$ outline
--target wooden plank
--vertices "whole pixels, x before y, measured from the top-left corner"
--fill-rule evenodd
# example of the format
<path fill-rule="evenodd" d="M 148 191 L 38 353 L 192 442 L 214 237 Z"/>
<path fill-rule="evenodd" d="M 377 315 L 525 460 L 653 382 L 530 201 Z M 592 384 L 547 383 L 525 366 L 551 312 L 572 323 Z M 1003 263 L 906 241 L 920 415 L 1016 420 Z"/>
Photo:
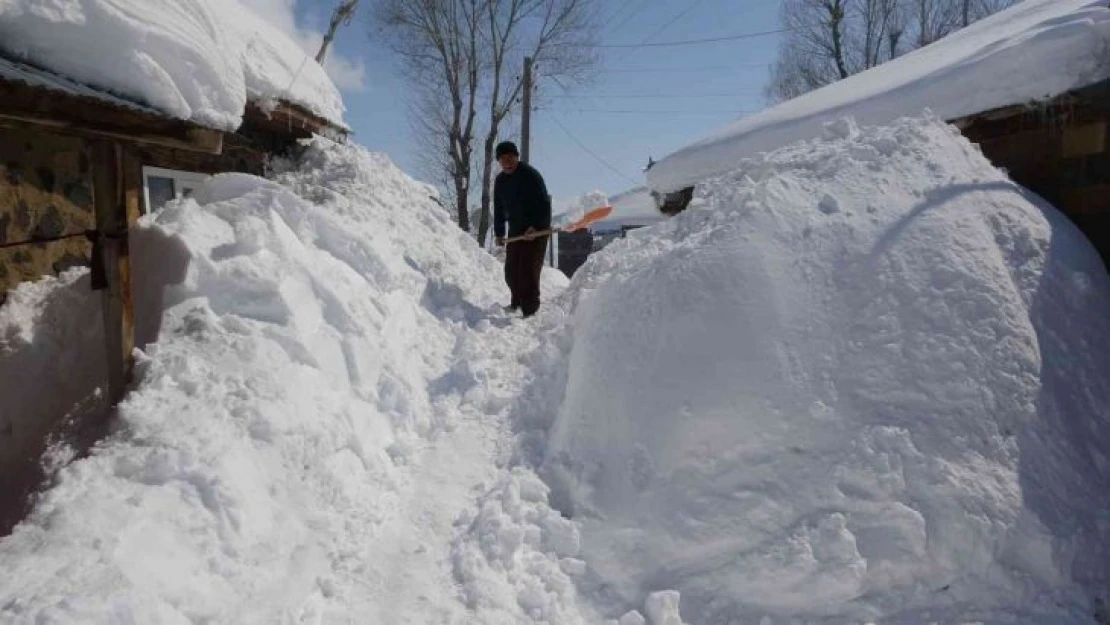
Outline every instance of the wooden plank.
<path fill-rule="evenodd" d="M 1066 189 L 1061 190 L 1060 207 L 1067 215 L 1093 215 L 1110 213 L 1110 184 L 1096 184 L 1082 187 Z"/>
<path fill-rule="evenodd" d="M 256 175 L 263 175 L 269 154 L 264 149 L 238 134 L 225 134 L 221 154 L 209 154 L 193 151 L 186 151 L 160 146 L 144 145 L 138 146 L 136 151 L 143 165 L 208 174 L 231 172 L 250 173 Z"/>
<path fill-rule="evenodd" d="M 286 102 L 280 102 L 269 110 L 264 110 L 255 103 L 249 102 L 246 108 L 244 116 L 244 121 L 266 131 L 288 136 L 303 138 L 313 134 L 322 134 L 326 130 L 340 134 L 346 134 L 346 129 L 341 128 L 299 106 Z"/>
<path fill-rule="evenodd" d="M 102 254 L 103 269 L 107 280 L 107 288 L 103 290 L 102 303 L 108 386 L 108 400 L 113 405 L 122 399 L 132 372 L 132 351 L 134 344 L 134 325 L 131 286 L 131 271 L 127 229 L 138 218 L 141 172 L 137 159 L 116 142 L 101 141 L 92 145 L 95 207 Z"/>
<path fill-rule="evenodd" d="M 1082 157 L 1102 153 L 1106 148 L 1106 141 L 1107 125 L 1105 121 L 1092 123 L 1069 127 L 1063 130 L 1062 156 L 1066 158 Z"/>
<path fill-rule="evenodd" d="M 981 151 L 996 167 L 1006 168 L 1015 176 L 1043 173 L 1056 167 L 1062 157 L 1060 134 L 1049 129 L 1040 128 L 1010 134 L 977 142 Z"/>
<path fill-rule="evenodd" d="M 0 124 L 15 129 L 37 127 L 60 133 L 95 139 L 114 139 L 218 155 L 222 150 L 223 132 L 200 128 L 182 128 L 171 134 L 157 134 L 157 131 L 144 131 L 140 129 L 113 128 L 91 123 L 73 121 L 32 114 L 0 110 Z"/>
<path fill-rule="evenodd" d="M 122 153 L 123 205 L 123 228 L 119 240 L 117 264 L 120 277 L 119 296 L 121 304 L 121 341 L 118 352 L 122 362 L 125 383 L 131 383 L 134 363 L 133 354 L 135 346 L 135 326 L 133 288 L 133 274 L 134 268 L 131 262 L 130 245 L 130 233 L 137 223 L 142 214 L 143 190 L 142 165 L 136 153 L 128 147 L 124 147 Z"/>

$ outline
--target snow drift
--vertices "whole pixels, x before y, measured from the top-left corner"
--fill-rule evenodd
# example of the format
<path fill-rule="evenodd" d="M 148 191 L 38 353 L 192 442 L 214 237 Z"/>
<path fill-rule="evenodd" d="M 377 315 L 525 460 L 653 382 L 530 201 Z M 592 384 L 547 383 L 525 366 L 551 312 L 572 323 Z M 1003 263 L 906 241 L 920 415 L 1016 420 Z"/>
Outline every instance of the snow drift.
<path fill-rule="evenodd" d="M 704 178 L 728 171 L 738 159 L 819 135 L 823 124 L 848 114 L 865 124 L 885 124 L 905 115 L 919 115 L 927 108 L 947 120 L 1011 105 L 1026 104 L 1110 79 L 1110 63 L 1106 63 L 1110 45 L 1110 4 L 1105 0 L 1027 0 L 931 44 L 869 70 L 736 121 L 717 132 L 662 159 L 646 173 L 649 187 L 661 191 L 673 191 L 696 183 Z"/>
<path fill-rule="evenodd" d="M 414 522 L 400 515 L 412 477 L 405 466 L 427 442 L 458 427 L 465 391 L 479 383 L 455 350 L 478 348 L 501 295 L 499 266 L 464 234 L 431 198 L 432 188 L 407 178 L 383 156 L 317 141 L 301 163 L 272 181 L 239 174 L 216 175 L 192 199 L 179 201 L 144 219 L 133 236 L 138 317 L 157 320 L 141 332 L 150 343 L 139 358 L 137 386 L 120 406 L 116 429 L 85 458 L 62 469 L 29 518 L 0 542 L 0 621 L 20 623 L 353 622 L 382 615 L 380 622 L 403 622 L 388 610 L 410 609 L 404 618 L 438 620 L 407 604 L 399 608 L 391 583 L 398 571 L 382 552 L 400 543 L 412 549 L 402 557 L 422 563 L 409 536 L 381 540 L 385 520 L 393 519 L 412 534 Z M 448 542 L 451 518 L 463 508 L 446 505 L 452 494 L 443 490 L 428 505 L 443 505 Z M 433 600 L 462 607 L 446 583 Z M 431 565 L 416 576 L 439 583 Z M 478 481 L 487 470 L 485 463 L 469 469 Z"/>
<path fill-rule="evenodd" d="M 323 70 L 297 43 L 234 0 L 76 0 L 69 2 L 49 2 L 45 0 L 0 0 L 0 50 L 27 62 L 148 105 L 171 116 L 227 131 L 238 129 L 248 100 L 266 105 L 283 99 L 298 104 L 334 123 L 342 125 L 343 104 L 339 92 Z"/>
<path fill-rule="evenodd" d="M 1096 599 L 1110 583 L 1110 512 L 1101 494 L 1110 489 L 1110 329 L 1110 282 L 1097 254 L 1074 226 L 1053 209 L 1002 176 L 953 128 L 929 117 L 861 130 L 849 119 L 826 125 L 823 137 L 732 165 L 734 171 L 699 184 L 698 200 L 685 214 L 612 244 L 577 273 L 566 295 L 573 310 L 564 402 L 550 433 L 543 470 L 557 505 L 579 522 L 589 580 L 578 586 L 612 615 L 663 587 L 681 590 L 684 618 L 700 625 L 749 622 L 1090 622 Z"/>

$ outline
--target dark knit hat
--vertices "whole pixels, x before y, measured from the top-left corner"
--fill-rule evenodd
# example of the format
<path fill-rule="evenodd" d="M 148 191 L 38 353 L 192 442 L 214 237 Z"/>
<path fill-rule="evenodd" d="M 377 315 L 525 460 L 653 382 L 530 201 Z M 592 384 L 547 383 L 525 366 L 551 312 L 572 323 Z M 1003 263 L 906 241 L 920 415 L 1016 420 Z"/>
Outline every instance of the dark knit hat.
<path fill-rule="evenodd" d="M 510 141 L 505 141 L 497 144 L 495 151 L 495 158 L 499 159 L 502 156 L 506 154 L 511 154 L 519 157 L 519 152 L 516 145 Z"/>

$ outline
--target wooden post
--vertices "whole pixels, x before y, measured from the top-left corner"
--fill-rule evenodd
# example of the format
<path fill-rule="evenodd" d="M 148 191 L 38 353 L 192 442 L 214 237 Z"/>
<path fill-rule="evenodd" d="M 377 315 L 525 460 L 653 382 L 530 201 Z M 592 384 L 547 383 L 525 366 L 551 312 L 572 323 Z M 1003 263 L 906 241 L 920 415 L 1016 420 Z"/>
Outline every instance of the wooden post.
<path fill-rule="evenodd" d="M 529 163 L 530 145 L 531 98 L 533 89 L 532 72 L 533 61 L 531 57 L 525 57 L 524 62 L 523 81 L 522 112 L 521 123 L 522 121 L 521 142 L 521 160 Z"/>
<path fill-rule="evenodd" d="M 108 401 L 112 406 L 120 401 L 131 378 L 134 341 L 134 312 L 131 283 L 131 270 L 127 230 L 137 221 L 140 211 L 141 170 L 136 156 L 115 141 L 99 141 L 92 144 L 94 169 L 93 178 L 96 225 L 103 252 L 102 258 L 108 287 L 103 291 L 102 306 L 108 380 Z"/>

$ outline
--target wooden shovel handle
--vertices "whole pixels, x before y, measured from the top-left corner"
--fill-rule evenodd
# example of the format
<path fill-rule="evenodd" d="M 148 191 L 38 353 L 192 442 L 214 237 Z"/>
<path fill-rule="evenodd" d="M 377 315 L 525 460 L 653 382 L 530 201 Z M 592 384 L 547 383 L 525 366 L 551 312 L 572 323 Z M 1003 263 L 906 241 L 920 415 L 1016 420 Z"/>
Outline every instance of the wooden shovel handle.
<path fill-rule="evenodd" d="M 545 229 L 532 233 L 532 239 L 544 236 L 550 236 L 559 230 L 557 229 Z M 527 240 L 528 240 L 528 237 L 524 235 L 512 237 L 505 239 L 505 244 Z"/>

